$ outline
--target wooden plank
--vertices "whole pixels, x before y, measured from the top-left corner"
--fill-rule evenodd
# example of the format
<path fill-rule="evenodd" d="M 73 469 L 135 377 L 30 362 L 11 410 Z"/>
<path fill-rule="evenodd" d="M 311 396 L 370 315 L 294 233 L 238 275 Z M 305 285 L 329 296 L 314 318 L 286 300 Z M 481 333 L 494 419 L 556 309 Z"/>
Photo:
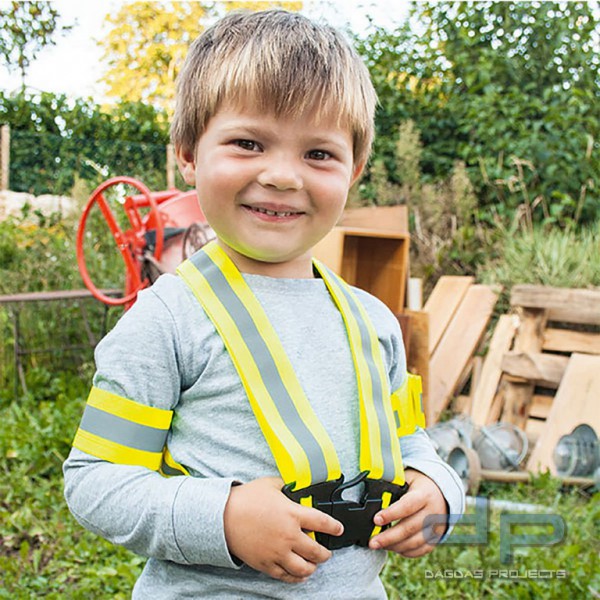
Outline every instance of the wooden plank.
<path fill-rule="evenodd" d="M 498 392 L 494 398 L 487 416 L 486 425 L 490 425 L 499 421 L 504 406 L 505 394 L 506 389 L 501 380 L 500 388 Z"/>
<path fill-rule="evenodd" d="M 514 352 L 510 352 L 504 355 L 501 365 L 504 372 L 515 377 L 520 377 L 538 385 L 554 389 L 558 388 L 570 357 L 565 356 L 541 353 Z"/>
<path fill-rule="evenodd" d="M 409 233 L 408 222 L 408 209 L 406 205 L 396 205 L 398 206 L 376 207 L 365 207 L 345 209 L 338 224 L 345 227 L 365 228 L 407 234 Z"/>
<path fill-rule="evenodd" d="M 600 325 L 600 290 L 559 288 L 531 285 L 518 285 L 513 287 L 511 294 L 511 305 L 532 308 L 539 308 L 546 309 L 548 313 L 548 320 L 571 323 L 590 324 Z"/>
<path fill-rule="evenodd" d="M 538 395 L 534 395 L 530 408 L 530 417 L 544 420 L 548 417 L 554 400 L 554 396 Z"/>
<path fill-rule="evenodd" d="M 402 334 L 403 343 L 405 352 L 405 355 L 408 359 L 410 348 L 409 344 L 411 335 L 412 318 L 410 315 L 398 313 L 395 315 L 399 322 Z"/>
<path fill-rule="evenodd" d="M 467 395 L 458 395 L 454 400 L 452 406 L 452 412 L 455 414 L 468 414 L 470 405 L 470 397 Z"/>
<path fill-rule="evenodd" d="M 574 353 L 600 354 L 600 333 L 580 332 L 562 329 L 547 328 L 544 333 L 543 350 Z"/>
<path fill-rule="evenodd" d="M 520 308 L 518 310 L 520 320 L 519 327 L 515 338 L 514 351 L 528 353 L 540 352 L 543 338 L 543 334 L 546 324 L 547 314 L 545 309 Z M 507 381 L 504 397 L 504 405 L 501 420 L 511 423 L 519 427 L 524 428 L 529 412 L 529 406 L 532 400 L 535 384 L 527 382 L 513 382 Z"/>
<path fill-rule="evenodd" d="M 517 315 L 501 315 L 494 330 L 487 354 L 484 361 L 480 378 L 473 394 L 471 417 L 475 424 L 482 426 L 486 424 L 489 411 L 498 389 L 502 373 L 501 366 L 502 357 L 510 350 L 519 322 Z"/>
<path fill-rule="evenodd" d="M 571 432 L 577 425 L 585 423 L 594 428 L 596 432 L 600 432 L 600 404 L 597 400 L 600 396 L 600 356 L 588 355 L 575 353 L 571 357 L 548 416 L 544 432 L 535 445 L 528 462 L 527 469 L 535 472 L 549 469 L 552 474 L 557 474 L 552 455 L 555 447 L 560 437 Z"/>
<path fill-rule="evenodd" d="M 503 471 L 487 470 L 481 469 L 480 474 L 482 479 L 504 483 L 530 482 L 534 474 L 524 471 Z M 560 477 L 559 479 L 562 485 L 568 485 L 586 488 L 590 488 L 596 484 L 594 478 L 590 477 Z"/>
<path fill-rule="evenodd" d="M 429 315 L 422 311 L 405 311 L 405 313 L 410 319 L 410 338 L 408 346 L 409 350 L 407 357 L 407 367 L 410 372 L 421 376 L 423 388 L 423 409 L 426 416 L 427 425 L 430 424 L 428 418 L 430 406 L 429 405 L 430 369 L 428 345 L 428 338 Z"/>
<path fill-rule="evenodd" d="M 86 289 L 80 289 L 76 290 L 60 290 L 41 292 L 32 292 L 6 295 L 0 296 L 0 305 L 11 303 L 62 301 L 66 300 L 69 301 L 74 300 L 91 298 L 93 297 L 90 291 Z M 114 289 L 101 289 L 100 292 L 113 297 L 119 297 L 123 294 L 122 290 Z"/>
<path fill-rule="evenodd" d="M 540 438 L 543 434 L 546 424 L 545 420 L 531 417 L 527 419 L 525 426 L 525 432 L 529 441 L 529 442 L 532 447 Z"/>
<path fill-rule="evenodd" d="M 433 354 L 448 325 L 470 286 L 474 283 L 474 277 L 464 277 L 442 276 L 437 283 L 424 306 L 423 310 L 429 314 L 429 353 Z"/>
<path fill-rule="evenodd" d="M 469 415 L 471 414 L 474 401 L 475 397 L 475 393 L 478 385 L 481 379 L 483 367 L 483 357 L 479 356 L 475 356 L 473 359 L 469 395 L 469 400 L 468 404 L 465 408 L 464 414 Z"/>
<path fill-rule="evenodd" d="M 441 413 L 446 407 L 459 382 L 461 375 L 477 348 L 484 334 L 498 296 L 498 292 L 490 287 L 483 285 L 471 285 L 465 295 L 443 335 L 430 361 L 430 377 L 429 398 L 431 407 L 429 424 L 435 423 Z"/>

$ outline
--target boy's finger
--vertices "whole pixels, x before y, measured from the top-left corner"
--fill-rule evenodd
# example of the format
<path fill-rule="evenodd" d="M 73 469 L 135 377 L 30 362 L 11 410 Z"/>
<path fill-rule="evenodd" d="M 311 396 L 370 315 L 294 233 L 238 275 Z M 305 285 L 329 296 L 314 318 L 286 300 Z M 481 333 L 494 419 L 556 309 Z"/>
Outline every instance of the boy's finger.
<path fill-rule="evenodd" d="M 317 564 L 325 563 L 332 555 L 331 551 L 326 548 L 307 535 L 302 535 L 298 541 L 294 545 L 292 549 L 295 552 L 307 561 Z"/>
<path fill-rule="evenodd" d="M 295 576 L 289 573 L 285 568 L 278 564 L 275 564 L 272 568 L 266 571 L 268 575 L 275 579 L 288 583 L 301 583 L 305 581 L 307 577 L 301 577 Z"/>
<path fill-rule="evenodd" d="M 424 495 L 417 492 L 408 491 L 402 498 L 385 509 L 377 513 L 374 518 L 374 523 L 379 526 L 383 526 L 398 520 L 404 519 L 418 512 L 426 505 L 427 499 Z"/>
<path fill-rule="evenodd" d="M 301 510 L 300 524 L 302 528 L 307 531 L 316 531 L 327 534 L 338 536 L 342 534 L 344 529 L 342 523 L 321 511 L 313 508 L 304 507 L 300 506 Z"/>
<path fill-rule="evenodd" d="M 301 556 L 291 551 L 290 553 L 286 554 L 285 558 L 280 560 L 278 564 L 292 577 L 302 580 L 313 574 L 317 567 L 317 565 L 311 562 L 304 560 Z"/>
<path fill-rule="evenodd" d="M 421 544 L 425 542 L 423 534 L 423 520 L 425 516 L 425 511 L 420 511 L 419 513 L 403 519 L 398 523 L 371 539 L 368 546 L 374 549 L 378 549 L 382 548 L 389 549 L 393 547 L 395 548 L 400 544 L 415 537 L 419 537 Z"/>

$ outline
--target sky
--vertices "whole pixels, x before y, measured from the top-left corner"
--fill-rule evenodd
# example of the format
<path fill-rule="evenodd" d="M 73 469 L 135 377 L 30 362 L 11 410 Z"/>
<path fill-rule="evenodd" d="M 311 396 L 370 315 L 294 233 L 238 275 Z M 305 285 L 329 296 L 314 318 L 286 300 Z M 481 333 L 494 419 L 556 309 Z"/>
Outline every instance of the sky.
<path fill-rule="evenodd" d="M 71 97 L 91 97 L 98 102 L 104 102 L 103 86 L 99 81 L 103 73 L 102 54 L 97 42 L 106 31 L 103 27 L 104 18 L 107 13 L 116 11 L 124 0 L 53 0 L 52 2 L 60 12 L 63 24 L 76 24 L 70 32 L 63 36 L 56 36 L 56 45 L 44 49 L 30 67 L 26 81 L 29 92 L 45 91 L 65 94 Z M 403 21 L 408 3 L 401 0 L 305 0 L 305 14 L 313 18 L 326 21 L 337 27 L 342 28 L 349 25 L 353 31 L 360 33 L 368 27 L 368 14 L 376 24 L 388 26 Z M 20 88 L 19 72 L 9 73 L 5 66 L 0 66 L 0 89 L 10 93 Z M 0 0 L 0 7 L 4 8 L 9 3 L 5 0 Z"/>

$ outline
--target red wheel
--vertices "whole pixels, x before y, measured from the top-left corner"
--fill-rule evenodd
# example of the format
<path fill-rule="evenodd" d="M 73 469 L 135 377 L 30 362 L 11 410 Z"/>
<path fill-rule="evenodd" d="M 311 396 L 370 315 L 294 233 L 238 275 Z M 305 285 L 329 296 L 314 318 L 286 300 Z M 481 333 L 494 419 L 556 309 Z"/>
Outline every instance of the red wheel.
<path fill-rule="evenodd" d="M 121 184 L 129 185 L 141 192 L 145 206 L 149 206 L 150 211 L 146 218 L 153 217 L 153 221 L 156 225 L 156 241 L 154 251 L 154 257 L 158 262 L 162 253 L 164 236 L 163 225 L 156 201 L 146 186 L 138 180 L 128 177 L 122 176 L 109 179 L 98 187 L 92 194 L 84 209 L 80 221 L 76 241 L 76 252 L 79 269 L 84 283 L 94 297 L 108 305 L 122 305 L 132 303 L 140 290 L 147 287 L 149 283 L 147 279 L 142 280 L 140 273 L 140 260 L 147 245 L 144 235 L 145 231 L 144 222 L 138 210 L 138 203 L 127 197 L 124 206 L 128 218 L 132 228 L 123 233 L 103 194 L 110 187 Z M 91 280 L 85 261 L 83 246 L 86 223 L 91 209 L 96 202 L 106 221 L 125 263 L 126 271 L 126 288 L 124 298 L 112 298 L 102 293 Z"/>

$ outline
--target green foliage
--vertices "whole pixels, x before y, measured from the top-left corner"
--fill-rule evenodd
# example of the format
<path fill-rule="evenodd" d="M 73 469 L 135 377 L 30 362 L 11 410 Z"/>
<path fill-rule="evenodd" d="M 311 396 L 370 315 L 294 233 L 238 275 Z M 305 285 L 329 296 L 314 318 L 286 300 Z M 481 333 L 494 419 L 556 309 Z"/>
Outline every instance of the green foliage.
<path fill-rule="evenodd" d="M 69 30 L 71 26 L 58 27 L 59 12 L 49 2 L 31 1 L 13 1 L 9 3 L 10 8 L 0 9 L 0 55 L 9 70 L 18 69 L 21 74 L 22 87 L 24 90 L 26 73 L 31 63 L 43 48 L 54 43 L 54 35 L 59 32 L 63 33 Z"/>
<path fill-rule="evenodd" d="M 555 546 L 515 547 L 514 562 L 509 565 L 501 563 L 499 550 L 500 512 L 492 509 L 489 525 L 489 543 L 482 545 L 442 545 L 431 554 L 419 559 L 411 560 L 392 554 L 384 570 L 384 581 L 391 600 L 408 597 L 417 599 L 436 598 L 460 598 L 476 600 L 483 597 L 495 597 L 504 599 L 575 598 L 591 597 L 600 590 L 600 576 L 598 556 L 600 548 L 600 494 L 590 498 L 574 490 L 560 489 L 559 481 L 544 474 L 529 484 L 517 484 L 509 486 L 487 483 L 479 493 L 490 498 L 537 504 L 548 508 L 544 512 L 560 515 L 566 523 L 566 539 Z M 456 532 L 462 535 L 474 533 L 474 528 L 457 526 Z M 497 574 L 502 570 L 515 570 L 520 578 Z M 530 571 L 546 571 L 546 576 L 528 577 Z M 555 573 L 560 570 L 566 570 L 565 578 L 557 578 Z M 482 576 L 472 576 L 476 571 L 482 571 Z M 555 574 L 551 579 L 548 575 L 548 570 Z M 530 533 L 540 533 L 539 528 Z"/>
<path fill-rule="evenodd" d="M 82 179 L 89 182 L 89 187 L 93 188 L 110 176 L 126 175 L 140 179 L 151 189 L 159 190 L 166 188 L 166 145 L 168 141 L 168 126 L 165 114 L 149 105 L 137 102 L 122 102 L 107 110 L 87 99 L 70 100 L 65 96 L 42 92 L 39 96 L 16 95 L 10 96 L 0 92 L 0 121 L 11 126 L 10 186 L 12 190 L 40 194 L 47 193 L 68 195 L 77 180 Z"/>
<path fill-rule="evenodd" d="M 91 359 L 92 351 L 90 343 L 99 339 L 121 311 L 116 309 L 107 314 L 103 305 L 92 299 L 83 299 L 78 301 L 13 303 L 0 306 L 0 397 L 12 398 L 15 378 L 13 350 L 15 325 L 18 314 L 20 326 L 20 344 L 27 350 L 53 350 L 22 357 L 27 385 L 36 386 L 36 368 L 72 370 L 77 373 L 82 360 Z M 0 294 L 11 294 L 76 289 L 83 287 L 75 259 L 75 242 L 76 224 L 68 220 L 61 220 L 56 216 L 28 215 L 28 220 L 10 218 L 0 222 Z M 89 271 L 100 287 L 121 289 L 123 285 L 124 265 L 98 209 L 93 215 L 96 219 L 90 219 L 89 236 L 86 241 Z M 72 346 L 78 348 L 68 352 L 61 350 Z"/>
<path fill-rule="evenodd" d="M 411 275 L 424 278 L 425 291 L 429 292 L 441 274 L 452 275 L 475 274 L 479 265 L 494 248 L 499 233 L 484 224 L 472 184 L 463 162 L 457 161 L 447 177 L 434 182 L 428 181 L 421 171 L 421 159 L 424 150 L 420 135 L 413 122 L 409 120 L 400 124 L 397 134 L 394 139 L 392 168 L 403 183 L 391 183 L 385 161 L 377 159 L 372 163 L 370 181 L 360 183 L 359 193 L 370 194 L 377 198 L 379 205 L 405 203 L 409 209 L 411 234 Z"/>
<path fill-rule="evenodd" d="M 144 559 L 111 545 L 83 529 L 71 516 L 63 499 L 61 466 L 67 455 L 82 412 L 89 385 L 89 378 L 39 371 L 37 383 L 31 393 L 17 402 L 0 402 L 0 571 L 1 575 L 0 598 L 24 599 L 42 596 L 58 600 L 64 598 L 127 598 L 140 569 Z"/>
<path fill-rule="evenodd" d="M 61 220 L 57 215 L 47 218 L 40 214 L 27 216 L 30 209 L 26 207 L 27 220 L 11 218 L 0 222 L 0 294 L 59 290 L 78 289 L 82 287 L 81 280 L 75 259 L 75 247 L 76 223 L 69 220 Z M 98 262 L 102 255 L 96 258 L 95 273 L 110 286 L 118 287 L 122 284 L 119 254 L 115 250 L 112 254 L 117 260 L 105 260 Z M 98 222 L 98 228 L 104 223 Z"/>
<path fill-rule="evenodd" d="M 523 182 L 531 192 L 531 202 L 537 200 L 546 210 L 537 217 L 561 224 L 594 221 L 600 214 L 600 160 L 599 156 L 600 120 L 596 109 L 600 96 L 600 54 L 596 40 L 599 32 L 596 3 L 518 2 L 445 2 L 412 4 L 411 20 L 392 32 L 379 27 L 358 44 L 366 61 L 382 103 L 377 118 L 376 159 L 384 159 L 392 182 L 402 183 L 403 179 L 395 166 L 393 140 L 397 127 L 408 119 L 414 121 L 423 142 L 421 166 L 425 178 L 437 180 L 447 177 L 457 159 L 465 163 L 481 207 L 494 207 L 501 216 L 513 214 L 523 200 L 520 189 L 511 189 L 506 183 L 514 177 L 515 160 L 526 161 L 532 167 L 522 170 Z M 366 195 L 369 200 L 376 203 L 378 198 Z"/>

